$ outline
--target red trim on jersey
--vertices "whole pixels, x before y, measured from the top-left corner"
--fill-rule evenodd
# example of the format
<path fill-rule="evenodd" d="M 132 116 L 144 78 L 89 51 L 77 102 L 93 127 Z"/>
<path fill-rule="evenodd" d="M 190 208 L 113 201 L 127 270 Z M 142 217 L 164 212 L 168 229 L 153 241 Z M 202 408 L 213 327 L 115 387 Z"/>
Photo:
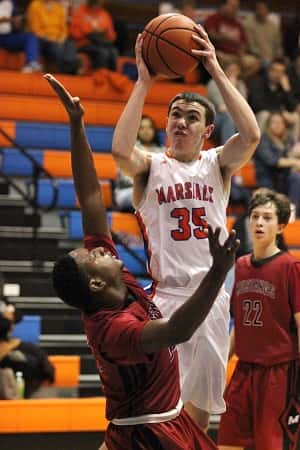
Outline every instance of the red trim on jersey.
<path fill-rule="evenodd" d="M 152 253 L 149 247 L 149 238 L 146 229 L 146 227 L 143 221 L 141 214 L 137 211 L 136 210 L 136 215 L 138 222 L 142 235 L 144 242 L 145 251 L 146 253 L 148 262 L 147 267 L 148 272 L 151 277 L 152 277 L 152 275 L 150 267 L 150 262 L 152 255 Z"/>
<path fill-rule="evenodd" d="M 151 278 L 152 278 L 151 293 L 148 294 L 151 299 L 153 298 L 156 292 L 157 283 L 158 282 L 154 280 L 153 275 L 151 271 L 150 264 L 151 256 L 152 258 L 152 253 L 149 247 L 149 239 L 144 222 L 141 215 L 138 211 L 135 212 L 137 219 L 142 235 L 144 242 L 144 246 L 147 257 L 147 270 Z"/>
<path fill-rule="evenodd" d="M 175 158 L 171 155 L 171 154 L 169 149 L 167 149 L 164 153 L 168 158 L 173 159 L 177 159 Z M 200 152 L 198 159 L 201 160 L 202 156 Z"/>

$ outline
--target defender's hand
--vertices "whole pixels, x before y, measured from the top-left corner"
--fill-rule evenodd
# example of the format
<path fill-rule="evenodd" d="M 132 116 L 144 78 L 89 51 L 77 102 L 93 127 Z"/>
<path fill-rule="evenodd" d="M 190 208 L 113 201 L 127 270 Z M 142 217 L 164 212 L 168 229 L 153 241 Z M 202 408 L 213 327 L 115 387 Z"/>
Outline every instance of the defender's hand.
<path fill-rule="evenodd" d="M 223 245 L 221 245 L 219 240 L 221 229 L 220 227 L 217 227 L 214 232 L 210 226 L 208 228 L 208 237 L 210 252 L 213 258 L 213 265 L 219 267 L 227 272 L 234 265 L 236 252 L 240 244 L 240 240 L 236 238 L 236 231 L 232 230 Z"/>
<path fill-rule="evenodd" d="M 80 120 L 84 113 L 84 109 L 80 102 L 79 97 L 72 97 L 71 95 L 65 88 L 55 77 L 50 74 L 45 74 L 44 77 L 49 83 L 52 88 L 56 93 L 67 112 L 69 114 L 70 120 L 75 121 Z"/>

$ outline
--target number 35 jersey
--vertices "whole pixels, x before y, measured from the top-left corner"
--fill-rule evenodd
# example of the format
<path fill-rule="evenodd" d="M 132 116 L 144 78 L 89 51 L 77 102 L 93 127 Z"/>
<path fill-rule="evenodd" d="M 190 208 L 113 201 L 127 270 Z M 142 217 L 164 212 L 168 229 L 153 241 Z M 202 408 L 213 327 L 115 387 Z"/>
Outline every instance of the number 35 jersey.
<path fill-rule="evenodd" d="M 147 185 L 142 199 L 137 209 L 137 216 L 141 226 L 148 255 L 149 272 L 157 285 L 157 290 L 163 289 L 165 293 L 183 290 L 195 290 L 211 266 L 212 260 L 209 250 L 209 246 L 205 231 L 208 223 L 214 228 L 221 227 L 221 243 L 227 238 L 226 221 L 226 209 L 228 201 L 228 195 L 225 191 L 216 150 L 202 151 L 199 160 L 185 163 L 178 161 L 167 154 L 152 154 L 152 161 Z"/>

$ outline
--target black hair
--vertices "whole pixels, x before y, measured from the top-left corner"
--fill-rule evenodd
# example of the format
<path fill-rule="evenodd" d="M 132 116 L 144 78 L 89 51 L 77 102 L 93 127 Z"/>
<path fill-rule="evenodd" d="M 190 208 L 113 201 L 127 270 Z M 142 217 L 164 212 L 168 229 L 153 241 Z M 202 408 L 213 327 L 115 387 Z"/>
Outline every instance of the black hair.
<path fill-rule="evenodd" d="M 152 141 L 151 142 L 152 144 L 156 144 L 157 146 L 161 146 L 161 142 L 160 141 L 158 129 L 154 121 L 151 116 L 146 115 L 142 115 L 141 120 L 142 123 L 142 120 L 146 119 L 150 121 L 154 132 Z"/>
<path fill-rule="evenodd" d="M 276 213 L 278 220 L 278 224 L 282 224 L 286 225 L 289 221 L 290 216 L 291 212 L 291 207 L 290 202 L 287 196 L 267 188 L 260 188 L 255 190 L 250 201 L 248 212 L 250 216 L 254 208 L 261 205 L 264 205 L 270 202 L 274 204 L 276 208 Z"/>
<path fill-rule="evenodd" d="M 168 109 L 168 116 L 174 103 L 175 102 L 179 100 L 183 100 L 188 103 L 196 102 L 203 106 L 205 109 L 205 125 L 209 125 L 214 123 L 216 113 L 214 105 L 206 98 L 195 92 L 183 92 L 178 94 L 170 101 Z"/>
<path fill-rule="evenodd" d="M 59 257 L 57 261 L 55 262 L 52 275 L 53 287 L 57 294 L 64 302 L 70 306 L 81 310 L 87 312 L 92 309 L 93 298 L 92 297 L 88 282 L 88 278 L 86 274 L 78 265 L 73 257 L 68 254 L 66 254 Z"/>
<path fill-rule="evenodd" d="M 270 63 L 269 67 L 274 66 L 272 65 L 278 64 L 282 65 L 286 67 L 286 63 L 284 58 L 282 57 L 277 57 L 273 59 Z"/>

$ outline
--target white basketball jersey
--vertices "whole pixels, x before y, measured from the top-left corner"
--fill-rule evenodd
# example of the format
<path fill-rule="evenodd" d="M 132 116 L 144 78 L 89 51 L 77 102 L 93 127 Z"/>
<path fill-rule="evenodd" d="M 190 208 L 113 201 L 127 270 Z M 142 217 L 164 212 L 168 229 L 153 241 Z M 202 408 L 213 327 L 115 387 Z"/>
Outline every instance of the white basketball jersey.
<path fill-rule="evenodd" d="M 199 160 L 186 163 L 180 162 L 166 154 L 152 154 L 152 162 L 147 185 L 142 199 L 137 209 L 137 215 L 141 225 L 148 253 L 149 271 L 154 280 L 158 283 L 157 290 L 163 289 L 164 293 L 190 289 L 194 291 L 198 286 L 211 265 L 212 259 L 209 250 L 208 240 L 204 231 L 206 224 L 210 224 L 212 228 L 221 227 L 221 243 L 225 240 L 228 234 L 226 228 L 226 209 L 228 201 L 228 195 L 225 191 L 218 160 L 216 149 L 212 149 L 207 151 L 203 151 Z"/>

